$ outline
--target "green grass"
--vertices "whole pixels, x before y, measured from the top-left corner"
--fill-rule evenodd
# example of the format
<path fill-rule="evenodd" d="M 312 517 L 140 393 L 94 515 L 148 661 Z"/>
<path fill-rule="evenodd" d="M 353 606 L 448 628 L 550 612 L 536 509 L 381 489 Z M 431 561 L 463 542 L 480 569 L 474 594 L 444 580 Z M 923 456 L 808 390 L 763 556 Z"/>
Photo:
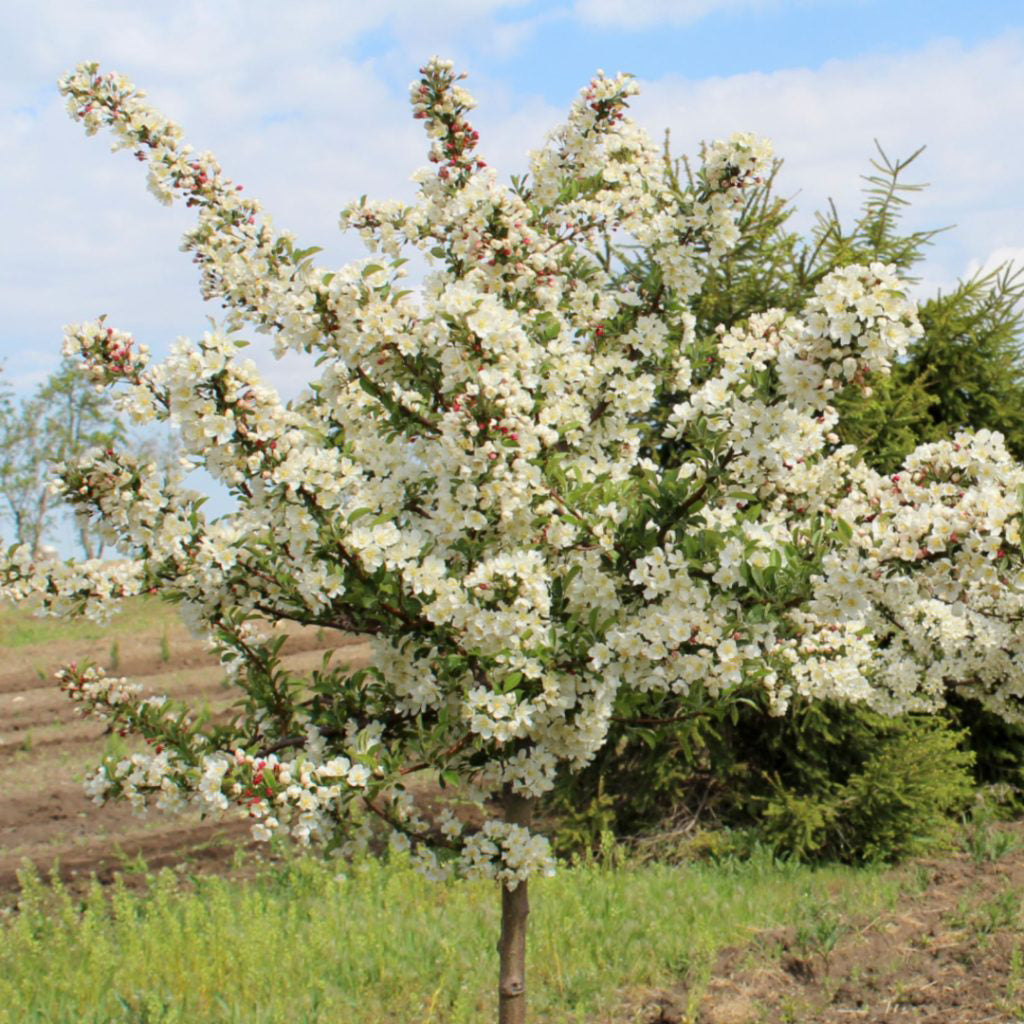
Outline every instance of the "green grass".
<path fill-rule="evenodd" d="M 159 629 L 162 624 L 176 617 L 175 610 L 154 598 L 140 597 L 125 601 L 120 612 L 105 623 L 98 623 L 83 619 L 61 619 L 50 617 L 37 617 L 30 606 L 0 603 L 0 649 L 10 649 L 72 641 L 91 641 L 109 638 L 114 643 L 119 638 L 134 637 L 140 633 Z"/>
<path fill-rule="evenodd" d="M 169 870 L 155 876 L 142 896 L 118 887 L 106 893 L 97 884 L 83 901 L 26 877 L 20 907 L 0 927 L 0 1020 L 6 1024 L 215 1024 L 382 1024 L 476 1024 L 493 1018 L 499 893 L 489 883 L 428 883 L 401 864 L 328 865 L 304 860 L 245 883 L 202 877 L 186 892 Z M 843 915 L 873 914 L 896 899 L 898 882 L 875 870 L 813 869 L 759 855 L 747 862 L 679 867 L 593 864 L 561 869 L 557 877 L 532 883 L 529 950 L 530 1018 L 536 1024 L 626 1019 L 616 1013 L 625 992 L 634 987 L 669 985 L 686 979 L 696 1002 L 718 948 L 747 940 L 759 928 L 798 923 L 816 901 Z"/>

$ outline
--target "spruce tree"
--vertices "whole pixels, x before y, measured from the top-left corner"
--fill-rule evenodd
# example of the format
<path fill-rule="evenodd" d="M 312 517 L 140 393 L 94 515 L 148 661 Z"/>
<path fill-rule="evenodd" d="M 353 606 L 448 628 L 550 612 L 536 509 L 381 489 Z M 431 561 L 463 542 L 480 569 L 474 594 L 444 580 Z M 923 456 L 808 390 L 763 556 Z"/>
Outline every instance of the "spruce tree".
<path fill-rule="evenodd" d="M 911 833 L 942 836 L 941 817 L 963 807 L 970 761 L 977 782 L 1024 790 L 1024 732 L 984 712 L 974 701 L 953 701 L 944 718 L 926 724 L 911 718 L 887 720 L 852 705 L 831 708 L 795 703 L 783 718 L 765 718 L 762 698 L 752 692 L 748 703 L 734 704 L 729 717 L 691 710 L 681 717 L 669 697 L 640 698 L 623 725 L 595 762 L 555 794 L 552 808 L 564 816 L 560 839 L 563 851 L 594 843 L 607 829 L 624 835 L 666 828 L 673 815 L 713 812 L 717 820 L 752 827 L 784 851 L 804 856 L 839 856 L 849 860 L 898 855 L 919 847 Z M 999 430 L 1016 458 L 1024 457 L 1024 365 L 1019 354 L 1024 273 L 1008 265 L 972 277 L 919 303 L 924 333 L 889 374 L 846 389 L 834 402 L 840 413 L 838 444 L 853 444 L 872 468 L 891 474 L 918 444 L 948 438 L 961 429 Z M 880 146 L 865 180 L 860 214 L 847 225 L 834 202 L 818 214 L 807 238 L 791 227 L 794 204 L 776 193 L 781 160 L 747 199 L 738 223 L 741 241 L 708 274 L 695 308 L 697 336 L 711 339 L 717 324 L 731 327 L 764 308 L 801 309 L 824 276 L 845 265 L 891 263 L 911 283 L 932 239 L 945 228 L 908 232 L 901 221 L 913 195 L 927 186 L 905 180 L 906 172 L 924 148 L 893 162 Z M 846 794 L 857 791 L 858 781 L 899 764 L 894 752 L 928 748 L 934 772 L 917 814 L 893 807 L 892 837 L 881 847 L 869 833 L 853 836 L 835 820 Z M 694 177 L 686 160 L 673 165 L 680 190 L 693 186 Z M 813 841 L 798 838 L 807 822 L 816 822 Z M 636 265 L 636 277 L 649 280 L 654 268 Z M 672 462 L 671 452 L 659 451 L 662 463 Z"/>

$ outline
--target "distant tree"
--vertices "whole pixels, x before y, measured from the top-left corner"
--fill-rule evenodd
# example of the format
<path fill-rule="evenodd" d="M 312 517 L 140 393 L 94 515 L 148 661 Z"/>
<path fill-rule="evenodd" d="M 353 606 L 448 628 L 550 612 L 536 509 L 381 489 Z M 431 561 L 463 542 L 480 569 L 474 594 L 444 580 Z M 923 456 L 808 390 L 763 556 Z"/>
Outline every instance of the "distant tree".
<path fill-rule="evenodd" d="M 50 486 L 55 474 L 52 467 L 80 458 L 89 448 L 106 448 L 125 439 L 125 430 L 106 392 L 99 391 L 75 369 L 74 364 L 66 358 L 58 368 L 32 396 L 19 402 L 13 400 L 9 386 L 0 397 L 0 500 L 3 504 L 3 517 L 10 521 L 16 542 L 28 545 L 37 554 L 60 512 Z M 87 518 L 79 516 L 75 519 L 76 536 L 87 559 L 102 554 L 103 543 L 93 533 Z"/>
<path fill-rule="evenodd" d="M 39 552 L 46 530 L 52 523 L 53 515 L 47 483 L 46 464 L 41 433 L 34 428 L 41 416 L 41 408 L 37 400 L 12 401 L 8 392 L 5 398 L 0 426 L 0 498 L 3 504 L 3 519 L 9 523 L 16 541 L 29 546 L 35 556 Z"/>

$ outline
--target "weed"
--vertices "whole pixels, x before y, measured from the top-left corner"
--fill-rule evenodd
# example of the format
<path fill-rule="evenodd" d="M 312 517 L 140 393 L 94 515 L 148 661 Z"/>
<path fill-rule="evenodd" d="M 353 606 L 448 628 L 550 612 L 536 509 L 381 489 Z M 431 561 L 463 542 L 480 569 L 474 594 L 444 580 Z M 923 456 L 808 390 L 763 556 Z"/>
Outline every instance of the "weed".
<path fill-rule="evenodd" d="M 971 856 L 975 863 L 995 862 L 1014 850 L 1019 846 L 1019 840 L 1012 834 L 997 828 L 989 821 L 979 821 L 968 824 L 964 829 L 961 844 L 965 851 Z"/>
<path fill-rule="evenodd" d="M 161 636 L 160 643 L 160 658 L 162 662 L 166 664 L 170 661 L 171 654 L 168 634 L 166 626 Z"/>
<path fill-rule="evenodd" d="M 134 992 L 126 998 L 119 993 L 115 993 L 115 998 L 121 1009 L 125 1011 L 125 1020 L 137 1024 L 162 1024 L 177 1017 L 171 1015 L 175 1005 L 175 997 L 142 992 Z"/>
<path fill-rule="evenodd" d="M 108 655 L 108 669 L 113 672 L 119 671 L 120 666 L 120 658 L 119 643 L 117 639 L 114 639 L 111 644 Z"/>
<path fill-rule="evenodd" d="M 825 975 L 829 973 L 831 955 L 841 937 L 847 929 L 842 918 L 829 900 L 820 901 L 809 894 L 801 902 L 795 939 L 796 945 L 804 957 L 815 956 L 821 961 Z"/>
<path fill-rule="evenodd" d="M 998 809 L 991 801 L 983 800 L 974 807 L 969 818 L 964 819 L 960 837 L 960 846 L 977 863 L 995 862 L 1019 847 L 1020 843 L 1016 836 L 997 827 Z"/>
<path fill-rule="evenodd" d="M 911 894 L 919 894 L 925 892 L 932 884 L 934 880 L 934 874 L 933 870 L 925 865 L 918 863 L 913 866 L 913 876 L 908 879 L 907 891 Z"/>
<path fill-rule="evenodd" d="M 1020 897 L 1013 888 L 1008 887 L 995 897 L 981 904 L 978 908 L 973 921 L 974 931 L 983 934 L 990 934 L 998 930 L 1014 927 L 1019 924 L 1021 909 Z"/>
<path fill-rule="evenodd" d="M 952 928 L 971 932 L 977 945 L 985 945 L 990 937 L 995 933 L 1002 930 L 1019 928 L 1021 921 L 1021 898 L 1012 886 L 1007 886 L 1004 890 L 991 899 L 979 902 L 977 890 L 968 891 L 958 902 L 956 910 L 948 917 L 948 923 Z"/>
<path fill-rule="evenodd" d="M 1006 1009 L 1019 1015 L 1024 1014 L 1024 1007 L 1019 998 L 1024 990 L 1024 955 L 1019 944 L 1014 944 L 1010 955 L 1005 993 Z"/>
<path fill-rule="evenodd" d="M 119 864 L 120 871 L 125 874 L 148 876 L 148 867 L 140 850 L 134 856 L 128 855 L 119 845 L 115 847 L 114 854 Z"/>
<path fill-rule="evenodd" d="M 786 995 L 782 1000 L 779 1007 L 779 1020 L 780 1024 L 797 1024 L 804 1016 L 806 1009 L 806 1001 L 789 995 Z"/>

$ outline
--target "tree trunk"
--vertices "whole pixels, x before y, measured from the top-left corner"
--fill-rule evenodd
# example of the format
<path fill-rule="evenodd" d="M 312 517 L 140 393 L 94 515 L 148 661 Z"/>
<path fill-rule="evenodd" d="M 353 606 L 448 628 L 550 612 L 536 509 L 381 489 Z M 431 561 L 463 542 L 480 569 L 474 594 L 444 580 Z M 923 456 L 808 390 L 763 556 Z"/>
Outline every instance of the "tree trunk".
<path fill-rule="evenodd" d="M 86 559 L 91 560 L 95 557 L 94 550 L 87 528 L 82 524 L 79 528 L 79 538 Z"/>
<path fill-rule="evenodd" d="M 38 517 L 36 522 L 32 524 L 32 535 L 31 548 L 33 561 L 38 559 L 42 543 L 44 528 L 49 497 L 49 490 L 45 487 L 38 500 Z"/>
<path fill-rule="evenodd" d="M 501 884 L 502 911 L 501 932 L 498 947 L 500 962 L 499 985 L 499 1024 L 525 1024 L 526 1014 L 525 951 L 526 947 L 527 921 L 529 910 L 527 881 L 522 881 L 512 890 Z M 529 828 L 533 819 L 534 800 L 522 797 L 507 790 L 503 798 L 504 817 L 507 822 Z"/>

